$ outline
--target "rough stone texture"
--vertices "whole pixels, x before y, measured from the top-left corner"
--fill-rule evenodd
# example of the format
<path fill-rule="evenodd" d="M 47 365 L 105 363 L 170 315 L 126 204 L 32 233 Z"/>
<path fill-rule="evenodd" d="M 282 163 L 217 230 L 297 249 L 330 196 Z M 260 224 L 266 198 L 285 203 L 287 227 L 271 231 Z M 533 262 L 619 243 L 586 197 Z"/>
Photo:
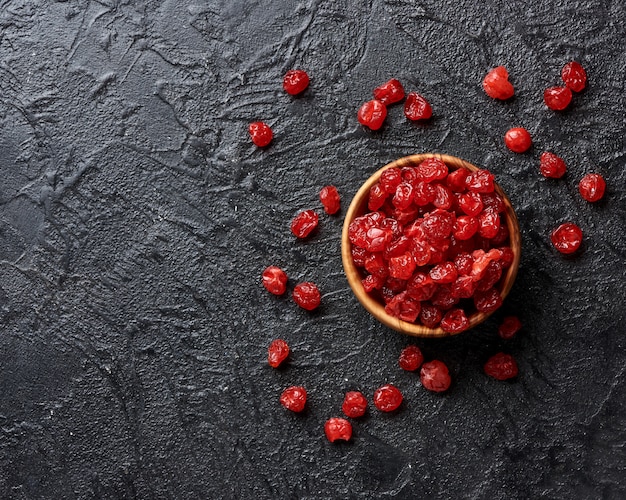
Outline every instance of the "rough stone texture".
<path fill-rule="evenodd" d="M 0 411 L 0 497 L 4 499 L 381 498 L 626 498 L 625 451 L 626 210 L 625 127 L 626 7 L 622 1 L 507 1 L 311 0 L 307 2 L 245 0 L 81 1 L 7 0 L 0 2 Z M 518 280 L 504 308 L 477 330 L 441 341 L 411 340 L 379 325 L 358 305 L 343 276 L 339 252 L 342 216 L 322 216 L 319 233 L 307 242 L 295 241 L 288 230 L 291 217 L 304 207 L 322 210 L 316 195 L 323 184 L 336 184 L 346 206 L 362 181 L 386 162 L 410 153 L 443 151 L 491 169 L 516 205 L 523 233 L 523 257 Z M 372 134 L 356 124 L 356 111 L 375 86 L 394 76 L 433 104 L 434 120 L 424 125 L 407 123 L 399 106 L 392 106 L 384 129 Z M 360 389 L 370 398 L 375 388 L 391 381 L 404 391 L 405 403 L 395 416 L 373 410 L 356 422 L 353 443 L 330 445 L 323 436 L 323 421 L 339 414 L 344 390 Z M 416 375 L 397 368 L 399 350 L 413 342 L 450 366 L 454 382 L 447 395 L 427 394 Z M 292 285 L 304 279 L 319 283 L 324 305 L 314 314 L 298 309 L 288 297 L 276 298 L 260 287 L 260 273 L 269 263 L 285 267 Z M 588 69 L 589 85 L 563 114 L 551 113 L 542 103 L 543 88 L 559 83 L 562 64 L 577 59 Z M 577 221 L 585 232 L 584 251 L 568 259 L 558 255 L 549 244 L 548 231 L 564 220 Z M 504 103 L 490 100 L 481 89 L 482 76 L 497 64 L 506 64 L 516 89 L 516 98 Z M 517 356 L 521 374 L 514 382 L 500 383 L 482 374 L 483 361 L 501 348 Z M 609 183 L 605 201 L 592 206 L 577 196 L 577 181 L 587 171 L 601 172 Z M 282 388 L 294 384 L 305 384 L 311 398 L 305 415 L 288 414 L 277 402 Z M 562 155 L 570 168 L 564 180 L 547 180 L 538 175 L 538 156 L 546 149 Z M 282 75 L 294 66 L 309 70 L 313 83 L 303 96 L 293 99 L 281 90 Z M 532 151 L 517 156 L 506 149 L 501 138 L 510 125 L 529 128 L 535 141 Z M 286 338 L 294 352 L 287 368 L 272 371 L 265 362 L 267 344 L 275 337 Z M 248 122 L 264 119 L 275 129 L 275 141 L 264 151 L 252 146 L 246 133 Z M 500 319 L 511 312 L 522 317 L 524 329 L 513 341 L 501 341 L 495 333 Z"/>

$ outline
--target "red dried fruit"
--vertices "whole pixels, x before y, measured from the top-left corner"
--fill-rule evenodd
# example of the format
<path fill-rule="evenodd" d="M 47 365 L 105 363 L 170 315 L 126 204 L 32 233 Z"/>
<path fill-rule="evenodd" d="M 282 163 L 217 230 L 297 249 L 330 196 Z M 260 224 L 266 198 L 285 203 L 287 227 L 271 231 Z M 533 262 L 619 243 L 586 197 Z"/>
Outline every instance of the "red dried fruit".
<path fill-rule="evenodd" d="M 470 192 L 466 193 L 462 193 L 458 198 L 458 206 L 466 215 L 474 217 L 478 215 L 482 212 L 483 208 L 483 202 L 481 196 L 476 192 Z"/>
<path fill-rule="evenodd" d="M 280 397 L 280 402 L 285 408 L 294 412 L 299 412 L 303 411 L 305 406 L 307 397 L 307 393 L 304 387 L 300 386 L 291 386 L 284 390 Z"/>
<path fill-rule="evenodd" d="M 487 73 L 482 83 L 484 89 L 488 96 L 495 99 L 504 100 L 511 98 L 514 94 L 514 88 L 508 80 L 508 71 L 502 66 L 498 66 Z"/>
<path fill-rule="evenodd" d="M 449 309 L 453 306 L 458 303 L 459 299 L 452 294 L 452 289 L 450 285 L 444 284 L 446 285 L 440 285 L 431 299 L 432 304 L 444 311 Z"/>
<path fill-rule="evenodd" d="M 431 106 L 425 98 L 416 92 L 410 92 L 407 97 L 404 107 L 404 113 L 407 118 L 412 121 L 429 119 L 432 115 L 432 110 Z"/>
<path fill-rule="evenodd" d="M 365 414 L 367 407 L 367 400 L 364 395 L 360 392 L 356 391 L 350 391 L 345 394 L 344 400 L 342 406 L 342 410 L 345 415 L 351 418 L 357 418 L 362 416 Z"/>
<path fill-rule="evenodd" d="M 525 128 L 519 127 L 508 129 L 505 135 L 504 140 L 507 147 L 512 151 L 518 153 L 522 153 L 526 151 L 530 148 L 532 144 L 532 140 L 530 134 Z"/>
<path fill-rule="evenodd" d="M 385 306 L 385 312 L 390 315 L 398 318 L 404 321 L 413 323 L 415 322 L 420 312 L 420 302 L 415 300 L 405 291 L 394 296 Z"/>
<path fill-rule="evenodd" d="M 288 278 L 285 272 L 277 266 L 269 266 L 262 272 L 262 282 L 264 287 L 271 293 L 275 295 L 280 295 L 285 294 Z"/>
<path fill-rule="evenodd" d="M 305 238 L 310 235 L 313 230 L 317 227 L 319 219 L 318 214 L 313 210 L 304 210 L 295 216 L 291 223 L 291 232 L 298 238 Z"/>
<path fill-rule="evenodd" d="M 309 311 L 316 309 L 320 305 L 321 299 L 321 295 L 316 285 L 311 282 L 303 282 L 295 285 L 293 292 L 293 298 L 297 305 Z"/>
<path fill-rule="evenodd" d="M 493 192 L 495 188 L 494 181 L 494 175 L 489 171 L 482 169 L 478 169 L 470 174 L 466 179 L 466 186 L 468 190 L 477 193 L 489 193 Z M 471 216 L 476 214 L 467 214 Z"/>
<path fill-rule="evenodd" d="M 421 306 L 420 316 L 419 316 L 421 324 L 429 328 L 436 328 L 439 324 L 442 318 L 442 314 L 441 310 L 437 307 L 424 301 Z"/>
<path fill-rule="evenodd" d="M 416 268 L 416 265 L 412 255 L 410 252 L 406 252 L 397 257 L 393 257 L 389 259 L 389 274 L 394 278 L 405 280 L 407 280 L 411 278 Z"/>
<path fill-rule="evenodd" d="M 472 297 L 476 291 L 477 283 L 471 276 L 465 275 L 463 276 L 458 276 L 455 282 L 451 284 L 450 290 L 453 297 L 461 299 L 463 298 L 467 299 Z"/>
<path fill-rule="evenodd" d="M 370 189 L 368 201 L 368 209 L 371 211 L 375 211 L 380 209 L 384 204 L 387 199 L 388 194 L 385 190 L 380 183 L 375 183 Z"/>
<path fill-rule="evenodd" d="M 371 274 L 364 278 L 361 282 L 365 291 L 368 293 L 372 292 L 374 290 L 378 290 L 382 288 L 385 282 L 385 277 L 376 276 Z"/>
<path fill-rule="evenodd" d="M 307 73 L 303 70 L 289 70 L 284 77 L 283 83 L 283 87 L 286 92 L 291 95 L 296 95 L 301 93 L 308 87 L 310 79 Z"/>
<path fill-rule="evenodd" d="M 327 214 L 332 215 L 337 213 L 340 209 L 340 197 L 338 192 L 335 186 L 330 185 L 324 187 L 320 190 L 319 197 L 324 209 Z"/>
<path fill-rule="evenodd" d="M 561 76 L 566 85 L 574 92 L 581 92 L 585 88 L 587 77 L 586 72 L 582 66 L 577 62 L 573 61 L 566 64 L 562 69 Z"/>
<path fill-rule="evenodd" d="M 500 352 L 488 359 L 484 366 L 484 372 L 488 375 L 498 380 L 506 380 L 514 377 L 518 375 L 518 367 L 516 361 L 511 355 Z"/>
<path fill-rule="evenodd" d="M 349 421 L 342 418 L 335 417 L 327 420 L 324 427 L 325 433 L 328 440 L 332 443 L 338 440 L 349 441 L 352 435 L 352 427 Z"/>
<path fill-rule="evenodd" d="M 416 272 L 408 282 L 406 290 L 409 296 L 418 301 L 421 301 L 430 299 L 437 289 L 437 286 L 429 276 L 421 272 Z"/>
<path fill-rule="evenodd" d="M 502 266 L 499 261 L 491 260 L 485 269 L 484 273 L 482 277 L 476 284 L 476 291 L 484 292 L 495 286 L 500 279 L 502 274 Z"/>
<path fill-rule="evenodd" d="M 447 366 L 442 361 L 434 360 L 423 364 L 420 373 L 420 379 L 423 386 L 427 389 L 434 392 L 444 392 L 451 386 L 451 378 Z"/>
<path fill-rule="evenodd" d="M 495 237 L 498 233 L 500 226 L 500 219 L 499 215 L 496 210 L 490 208 L 486 208 L 479 214 L 478 219 L 479 228 L 478 231 L 479 235 L 483 238 L 489 239 Z"/>
<path fill-rule="evenodd" d="M 271 367 L 276 368 L 287 358 L 290 352 L 289 346 L 284 340 L 280 339 L 275 339 L 270 343 L 268 350 L 268 362 Z"/>
<path fill-rule="evenodd" d="M 381 128 L 386 117 L 387 113 L 386 107 L 380 100 L 372 100 L 363 104 L 360 108 L 357 115 L 358 120 L 362 125 L 366 126 L 372 130 L 377 130 Z"/>
<path fill-rule="evenodd" d="M 431 241 L 436 240 L 442 240 L 448 238 L 452 231 L 454 223 L 454 215 L 444 210 L 436 209 L 431 212 L 424 215 L 424 219 L 421 226 L 425 234 Z"/>
<path fill-rule="evenodd" d="M 382 172 L 381 177 L 380 175 L 379 183 L 387 194 L 395 194 L 397 186 L 403 181 L 402 174 L 399 168 L 392 167 L 394 168 L 389 168 Z"/>
<path fill-rule="evenodd" d="M 459 333 L 465 330 L 469 327 L 469 320 L 466 315 L 463 309 L 458 308 L 454 308 L 446 312 L 441 321 L 440 326 L 445 332 L 450 333 Z"/>
<path fill-rule="evenodd" d="M 464 215 L 457 217 L 453 227 L 453 234 L 455 238 L 462 241 L 470 239 L 477 232 L 479 228 L 479 224 L 478 220 L 474 217 Z"/>
<path fill-rule="evenodd" d="M 486 313 L 490 313 L 494 311 L 499 308 L 502 304 L 502 298 L 499 291 L 495 288 L 491 288 L 485 291 L 476 291 L 474 298 L 474 302 L 476 309 L 480 312 Z"/>
<path fill-rule="evenodd" d="M 542 175 L 547 178 L 561 178 L 566 172 L 566 165 L 563 159 L 556 155 L 550 152 L 544 152 L 540 157 L 540 164 L 539 168 Z"/>
<path fill-rule="evenodd" d="M 567 87 L 560 87 L 559 86 L 547 88 L 544 92 L 544 101 L 547 107 L 553 110 L 560 111 L 566 109 L 569 105 L 572 99 L 572 94 L 571 90 Z"/>
<path fill-rule="evenodd" d="M 473 258 L 469 253 L 465 252 L 460 252 L 455 256 L 454 261 L 456 267 L 459 275 L 469 275 L 471 271 L 473 262 Z"/>
<path fill-rule="evenodd" d="M 389 272 L 388 268 L 381 253 L 379 252 L 367 254 L 365 261 L 365 268 L 370 274 L 384 278 L 388 277 Z"/>
<path fill-rule="evenodd" d="M 429 277 L 436 283 L 442 284 L 454 282 L 457 278 L 457 270 L 455 265 L 451 262 L 444 262 L 433 267 L 429 272 Z"/>
<path fill-rule="evenodd" d="M 442 184 L 434 184 L 435 192 L 435 197 L 431 203 L 437 208 L 447 210 L 451 209 L 456 199 L 452 193 L 447 187 Z"/>
<path fill-rule="evenodd" d="M 444 180 L 448 174 L 448 166 L 441 159 L 435 158 L 427 158 L 418 165 L 417 170 L 420 179 L 428 183 L 432 182 L 436 180 Z"/>
<path fill-rule="evenodd" d="M 560 252 L 564 254 L 570 254 L 575 252 L 581 245 L 583 236 L 582 230 L 574 223 L 569 222 L 559 225 L 551 234 L 551 241 L 555 248 Z"/>
<path fill-rule="evenodd" d="M 446 181 L 446 185 L 454 192 L 460 193 L 466 191 L 466 180 L 470 173 L 466 168 L 458 168 L 448 174 Z"/>
<path fill-rule="evenodd" d="M 351 253 L 353 261 L 356 266 L 363 267 L 365 264 L 365 259 L 367 255 L 367 251 L 363 248 L 355 246 L 352 246 Z"/>
<path fill-rule="evenodd" d="M 414 191 L 414 198 L 413 200 L 416 205 L 421 207 L 433 202 L 437 194 L 434 184 L 430 184 L 423 181 L 420 181 L 415 184 Z"/>
<path fill-rule="evenodd" d="M 401 210 L 408 209 L 412 202 L 414 194 L 412 185 L 407 182 L 402 182 L 397 186 L 395 194 L 392 199 L 392 202 L 395 207 Z"/>
<path fill-rule="evenodd" d="M 400 101 L 404 99 L 405 93 L 403 86 L 397 79 L 392 79 L 387 82 L 375 88 L 373 92 L 374 98 L 380 101 L 386 106 Z"/>
<path fill-rule="evenodd" d="M 396 410 L 402 402 L 403 396 L 400 390 L 392 384 L 386 384 L 377 389 L 374 393 L 373 401 L 375 406 L 381 411 L 386 412 L 390 412 Z"/>
<path fill-rule="evenodd" d="M 587 202 L 598 202 L 604 195 L 606 187 L 606 183 L 604 179 L 600 174 L 592 173 L 586 175 L 580 180 L 578 188 L 581 195 Z"/>
<path fill-rule="evenodd" d="M 254 122 L 250 124 L 248 130 L 253 143 L 259 147 L 264 147 L 270 144 L 273 137 L 273 133 L 270 127 L 266 123 L 258 121 L 260 122 Z"/>
<path fill-rule="evenodd" d="M 498 329 L 498 333 L 501 338 L 506 339 L 510 339 L 520 330 L 522 326 L 521 322 L 517 316 L 506 316 L 503 320 Z"/>
<path fill-rule="evenodd" d="M 402 369 L 406 371 L 415 371 L 420 367 L 423 362 L 424 358 L 421 351 L 416 345 L 410 345 L 401 351 L 399 358 L 399 364 Z"/>

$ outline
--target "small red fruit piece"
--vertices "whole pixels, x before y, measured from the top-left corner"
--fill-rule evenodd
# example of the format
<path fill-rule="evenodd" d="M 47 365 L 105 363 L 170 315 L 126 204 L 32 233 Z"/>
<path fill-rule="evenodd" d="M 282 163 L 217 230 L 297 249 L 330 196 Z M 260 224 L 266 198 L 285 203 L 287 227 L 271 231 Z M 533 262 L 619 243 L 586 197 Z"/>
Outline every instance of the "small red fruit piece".
<path fill-rule="evenodd" d="M 362 416 L 365 414 L 367 407 L 367 400 L 364 395 L 360 392 L 356 391 L 350 391 L 345 394 L 344 400 L 342 406 L 342 410 L 345 415 L 351 418 L 357 418 Z"/>
<path fill-rule="evenodd" d="M 440 326 L 445 332 L 450 333 L 459 333 L 465 330 L 469 327 L 469 320 L 466 315 L 463 309 L 458 308 L 454 308 L 446 312 L 441 321 Z"/>
<path fill-rule="evenodd" d="M 501 338 L 506 339 L 510 339 L 520 330 L 522 326 L 521 322 L 517 316 L 506 316 L 503 320 L 498 329 L 498 333 Z"/>
<path fill-rule="evenodd" d="M 387 113 L 386 107 L 380 100 L 372 100 L 363 104 L 360 108 L 357 115 L 358 120 L 362 125 L 366 126 L 372 130 L 377 130 L 381 128 L 386 117 Z"/>
<path fill-rule="evenodd" d="M 490 313 L 494 311 L 499 308 L 502 304 L 502 298 L 499 291 L 495 288 L 491 288 L 485 291 L 477 291 L 474 296 L 474 302 L 476 309 L 480 312 L 486 313 Z"/>
<path fill-rule="evenodd" d="M 332 443 L 338 440 L 349 441 L 352 435 L 352 427 L 349 421 L 342 418 L 334 417 L 326 421 L 324 428 L 327 439 Z"/>
<path fill-rule="evenodd" d="M 566 165 L 563 159 L 553 153 L 549 152 L 544 152 L 540 157 L 540 164 L 539 168 L 542 175 L 547 178 L 561 178 L 566 172 Z"/>
<path fill-rule="evenodd" d="M 310 80 L 308 74 L 303 70 L 289 70 L 284 77 L 283 83 L 283 87 L 286 92 L 291 95 L 295 95 L 299 94 L 305 90 L 308 86 Z"/>
<path fill-rule="evenodd" d="M 424 359 L 423 355 L 421 351 L 416 345 L 410 345 L 401 351 L 399 358 L 399 364 L 402 369 L 406 371 L 414 371 L 418 369 L 422 364 Z"/>
<path fill-rule="evenodd" d="M 428 158 L 420 163 L 417 168 L 417 171 L 420 179 L 428 183 L 435 181 L 445 179 L 448 174 L 448 167 L 445 162 L 437 158 Z"/>
<path fill-rule="evenodd" d="M 500 352 L 488 359 L 484 366 L 484 372 L 488 375 L 498 380 L 506 380 L 514 377 L 518 375 L 518 367 L 516 361 L 511 355 Z"/>
<path fill-rule="evenodd" d="M 416 268 L 416 264 L 411 253 L 410 252 L 406 252 L 396 257 L 391 257 L 389 260 L 389 273 L 391 277 L 406 280 L 411 278 Z"/>
<path fill-rule="evenodd" d="M 576 224 L 569 222 L 562 224 L 552 231 L 551 238 L 552 243 L 558 251 L 564 254 L 570 254 L 575 252 L 580 247 L 583 235 L 581 229 Z"/>
<path fill-rule="evenodd" d="M 405 291 L 394 296 L 385 306 L 385 312 L 388 314 L 404 321 L 413 323 L 419 315 L 421 306 L 419 301 L 415 300 Z"/>
<path fill-rule="evenodd" d="M 494 175 L 487 170 L 479 169 L 470 174 L 466 179 L 466 186 L 469 191 L 477 193 L 489 193 L 493 192 L 495 188 L 494 181 Z M 476 214 L 467 214 L 471 216 Z"/>
<path fill-rule="evenodd" d="M 457 168 L 457 169 L 449 173 L 446 181 L 446 185 L 454 192 L 460 193 L 466 191 L 466 180 L 470 173 L 469 169 L 463 168 Z"/>
<path fill-rule="evenodd" d="M 424 301 L 421 306 L 420 316 L 419 316 L 421 324 L 429 328 L 436 328 L 439 324 L 442 318 L 442 314 L 441 310 L 437 307 Z"/>
<path fill-rule="evenodd" d="M 380 185 L 387 194 L 395 194 L 397 186 L 403 181 L 401 170 L 398 168 L 393 167 L 385 170 L 382 173 L 379 180 Z"/>
<path fill-rule="evenodd" d="M 544 101 L 547 107 L 553 110 L 560 111 L 566 109 L 569 105 L 572 99 L 572 94 L 571 90 L 567 87 L 557 87 L 559 86 L 547 88 L 544 92 Z"/>
<path fill-rule="evenodd" d="M 482 212 L 483 208 L 483 200 L 478 192 L 467 192 L 459 195 L 458 200 L 458 206 L 466 215 L 474 217 L 478 215 Z"/>
<path fill-rule="evenodd" d="M 280 397 L 280 402 L 285 408 L 294 412 L 300 412 L 304 409 L 306 402 L 307 397 L 307 393 L 304 387 L 300 386 L 291 386 L 284 390 Z"/>
<path fill-rule="evenodd" d="M 511 98 L 514 94 L 514 87 L 508 80 L 508 71 L 502 66 L 498 66 L 487 73 L 482 83 L 484 89 L 488 96 L 495 99 L 504 100 Z"/>
<path fill-rule="evenodd" d="M 381 411 L 386 412 L 390 412 L 396 410 L 402 402 L 403 396 L 400 390 L 392 384 L 386 384 L 377 389 L 374 393 L 373 401 L 375 406 Z"/>
<path fill-rule="evenodd" d="M 290 352 L 289 346 L 284 340 L 280 339 L 274 339 L 271 343 L 268 349 L 268 363 L 271 367 L 276 368 L 287 358 Z"/>
<path fill-rule="evenodd" d="M 532 144 L 532 140 L 530 134 L 525 128 L 519 127 L 508 129 L 505 135 L 504 140 L 507 147 L 512 151 L 518 153 L 522 153 L 526 151 L 530 148 Z"/>
<path fill-rule="evenodd" d="M 444 392 L 451 386 L 451 378 L 447 366 L 442 361 L 434 360 L 423 364 L 420 373 L 420 379 L 423 386 L 428 390 L 435 392 Z"/>
<path fill-rule="evenodd" d="M 464 215 L 457 217 L 453 227 L 453 236 L 458 240 L 462 241 L 470 239 L 479 229 L 479 225 L 478 220 L 474 217 Z"/>
<path fill-rule="evenodd" d="M 434 266 L 429 272 L 429 276 L 435 283 L 442 284 L 451 283 L 455 281 L 457 277 L 457 270 L 455 265 L 451 262 L 445 262 Z"/>
<path fill-rule="evenodd" d="M 580 180 L 578 188 L 581 195 L 587 202 L 598 202 L 604 195 L 606 187 L 606 183 L 604 179 L 600 174 L 591 173 L 586 175 Z"/>
<path fill-rule="evenodd" d="M 401 101 L 405 96 L 405 92 L 401 83 L 396 79 L 392 79 L 387 82 L 374 89 L 373 94 L 375 99 L 380 101 L 386 106 Z"/>
<path fill-rule="evenodd" d="M 291 223 L 291 232 L 298 238 L 305 238 L 310 235 L 313 230 L 317 227 L 319 219 L 318 214 L 313 210 L 304 210 L 295 216 Z"/>
<path fill-rule="evenodd" d="M 284 294 L 286 290 L 286 286 L 288 278 L 285 272 L 277 266 L 269 266 L 262 272 L 262 282 L 264 287 L 271 293 L 278 296 Z"/>
<path fill-rule="evenodd" d="M 316 309 L 320 305 L 321 299 L 321 295 L 316 285 L 311 282 L 303 282 L 295 285 L 293 292 L 293 298 L 297 305 L 309 311 Z"/>
<path fill-rule="evenodd" d="M 249 125 L 249 133 L 253 143 L 259 147 L 264 147 L 270 144 L 273 137 L 273 133 L 270 127 L 266 123 L 262 122 L 254 122 Z"/>
<path fill-rule="evenodd" d="M 410 92 L 407 97 L 404 107 L 404 113 L 407 118 L 412 121 L 429 119 L 432 115 L 432 110 L 431 106 L 425 98 L 416 92 Z"/>
<path fill-rule="evenodd" d="M 332 215 L 337 213 L 340 209 L 340 197 L 338 192 L 335 186 L 330 185 L 324 187 L 320 190 L 319 197 L 324 209 L 327 214 Z"/>
<path fill-rule="evenodd" d="M 587 77 L 586 72 L 582 66 L 577 61 L 573 61 L 566 64 L 562 69 L 561 76 L 566 85 L 574 92 L 579 92 L 585 89 Z"/>

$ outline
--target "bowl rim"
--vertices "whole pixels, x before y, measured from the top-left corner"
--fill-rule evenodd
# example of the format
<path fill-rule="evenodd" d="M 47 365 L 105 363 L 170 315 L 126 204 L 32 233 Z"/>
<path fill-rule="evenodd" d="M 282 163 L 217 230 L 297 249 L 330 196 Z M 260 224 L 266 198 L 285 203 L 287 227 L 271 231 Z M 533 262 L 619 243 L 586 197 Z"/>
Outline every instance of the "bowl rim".
<path fill-rule="evenodd" d="M 361 186 L 353 198 L 345 215 L 342 231 L 341 244 L 342 261 L 346 277 L 353 292 L 363 307 L 379 321 L 389 327 L 399 332 L 418 337 L 444 337 L 459 334 L 446 332 L 440 327 L 430 328 L 418 324 L 407 322 L 386 313 L 383 304 L 365 291 L 361 282 L 362 277 L 361 272 L 353 262 L 351 253 L 352 245 L 349 240 L 348 232 L 350 223 L 358 216 L 367 212 L 367 197 L 371 188 L 379 179 L 383 171 L 395 167 L 416 166 L 427 158 L 436 158 L 440 159 L 453 169 L 465 168 L 471 171 L 480 170 L 476 166 L 460 158 L 446 154 L 432 153 L 422 153 L 407 156 L 397 159 L 385 165 L 372 174 Z M 505 299 L 512 287 L 518 271 L 521 254 L 521 238 L 518 220 L 510 200 L 502 188 L 495 182 L 495 190 L 502 198 L 505 204 L 506 223 L 509 230 L 509 243 L 514 255 L 513 262 L 500 282 L 499 288 L 501 297 Z M 463 331 L 468 331 L 484 321 L 496 311 L 485 313 L 476 311 L 469 318 L 469 327 Z"/>

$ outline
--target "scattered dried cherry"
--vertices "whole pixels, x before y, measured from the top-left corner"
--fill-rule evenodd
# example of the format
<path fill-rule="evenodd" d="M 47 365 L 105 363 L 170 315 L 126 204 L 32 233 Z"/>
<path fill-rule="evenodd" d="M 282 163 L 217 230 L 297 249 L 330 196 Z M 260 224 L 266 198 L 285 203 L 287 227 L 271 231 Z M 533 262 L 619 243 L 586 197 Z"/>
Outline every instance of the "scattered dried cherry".
<path fill-rule="evenodd" d="M 501 338 L 506 339 L 511 339 L 522 328 L 522 324 L 517 316 L 506 316 L 503 320 L 498 329 L 498 333 Z"/>
<path fill-rule="evenodd" d="M 572 254 L 581 246 L 583 235 L 582 231 L 575 223 L 567 222 L 557 227 L 551 234 L 551 241 L 555 248 L 560 252 L 564 254 Z"/>
<path fill-rule="evenodd" d="M 381 411 L 386 412 L 390 412 L 396 410 L 402 402 L 403 396 L 400 390 L 392 384 L 386 384 L 377 389 L 374 393 L 373 401 L 375 406 Z"/>
<path fill-rule="evenodd" d="M 442 361 L 434 360 L 423 364 L 420 373 L 420 379 L 423 386 L 427 389 L 434 392 L 444 392 L 451 386 L 451 378 L 447 366 Z"/>
<path fill-rule="evenodd" d="M 498 380 L 506 380 L 514 377 L 518 375 L 518 367 L 516 361 L 511 355 L 500 352 L 491 357 L 484 365 L 484 372 L 488 375 Z"/>
<path fill-rule="evenodd" d="M 288 278 L 285 272 L 280 268 L 276 266 L 269 266 L 262 272 L 262 282 L 264 287 L 271 293 L 275 295 L 283 295 L 285 292 Z"/>
<path fill-rule="evenodd" d="M 249 125 L 249 133 L 253 143 L 259 147 L 265 147 L 270 144 L 273 138 L 273 133 L 270 127 L 266 123 L 258 121 L 260 122 L 254 122 Z"/>
<path fill-rule="evenodd" d="M 280 403 L 287 409 L 297 413 L 303 411 L 305 406 L 307 397 L 307 393 L 304 387 L 300 386 L 291 386 L 284 390 L 280 397 Z"/>
<path fill-rule="evenodd" d="M 544 92 L 544 101 L 548 108 L 559 111 L 566 109 L 569 105 L 572 99 L 572 94 L 571 90 L 567 87 L 557 87 L 559 86 L 547 88 Z"/>
<path fill-rule="evenodd" d="M 422 364 L 424 359 L 423 355 L 421 351 L 416 345 L 410 345 L 401 351 L 399 358 L 399 364 L 402 369 L 406 371 L 414 371 L 418 369 Z"/>
<path fill-rule="evenodd" d="M 579 62 L 573 61 L 566 64 L 562 69 L 561 76 L 566 85 L 574 92 L 581 92 L 585 88 L 587 79 L 586 72 Z"/>
<path fill-rule="evenodd" d="M 284 77 L 283 83 L 283 87 L 286 92 L 291 95 L 296 95 L 301 93 L 308 87 L 310 80 L 308 74 L 303 70 L 289 70 Z"/>
<path fill-rule="evenodd" d="M 386 106 L 400 101 L 404 99 L 405 93 L 403 86 L 397 79 L 392 79 L 387 82 L 374 89 L 373 94 L 375 99 L 380 101 Z"/>
<path fill-rule="evenodd" d="M 367 407 L 367 400 L 364 395 L 360 392 L 356 391 L 350 391 L 345 394 L 344 400 L 342 406 L 342 410 L 345 415 L 351 418 L 357 418 L 362 416 L 365 414 Z"/>
<path fill-rule="evenodd" d="M 561 178 L 566 172 L 566 165 L 563 159 L 553 153 L 549 152 L 544 152 L 540 157 L 540 164 L 539 168 L 542 175 L 547 178 Z"/>
<path fill-rule="evenodd" d="M 276 368 L 289 356 L 290 350 L 288 344 L 284 340 L 280 339 L 275 339 L 270 343 L 268 350 L 268 363 L 271 367 Z"/>
<path fill-rule="evenodd" d="M 352 435 L 352 426 L 349 421 L 342 418 L 334 417 L 327 420 L 324 427 L 325 433 L 327 438 L 330 442 L 334 442 L 338 440 L 349 441 Z"/>
<path fill-rule="evenodd" d="M 407 118 L 412 121 L 429 119 L 432 115 L 432 108 L 428 101 L 421 95 L 415 92 L 410 92 L 407 97 L 404 107 L 404 113 Z"/>
<path fill-rule="evenodd" d="M 508 129 L 505 135 L 504 140 L 507 147 L 512 151 L 518 153 L 522 153 L 526 151 L 530 148 L 532 144 L 532 140 L 530 134 L 525 128 L 519 127 Z"/>
<path fill-rule="evenodd" d="M 297 305 L 309 311 L 316 309 L 320 305 L 321 299 L 321 295 L 317 286 L 311 282 L 303 282 L 295 285 L 293 292 L 293 298 Z"/>
<path fill-rule="evenodd" d="M 386 117 L 387 113 L 386 107 L 381 101 L 374 99 L 363 104 L 360 108 L 357 115 L 358 120 L 362 125 L 366 126 L 372 130 L 377 130 L 381 128 Z"/>
<path fill-rule="evenodd" d="M 337 213 L 340 209 L 340 197 L 338 192 L 335 186 L 330 185 L 324 187 L 320 190 L 319 197 L 324 209 L 327 214 L 332 215 Z"/>
<path fill-rule="evenodd" d="M 511 98 L 514 94 L 514 88 L 508 79 L 508 71 L 502 66 L 498 66 L 487 73 L 482 83 L 484 89 L 487 95 L 495 99 L 504 100 Z"/>
<path fill-rule="evenodd" d="M 318 214 L 313 210 L 308 209 L 301 212 L 295 216 L 291 223 L 291 232 L 298 238 L 305 238 L 311 234 L 317 227 L 319 219 Z"/>
<path fill-rule="evenodd" d="M 596 202 L 603 198 L 606 187 L 606 183 L 604 179 L 600 174 L 591 173 L 586 175 L 580 180 L 578 188 L 581 195 L 587 202 Z"/>

